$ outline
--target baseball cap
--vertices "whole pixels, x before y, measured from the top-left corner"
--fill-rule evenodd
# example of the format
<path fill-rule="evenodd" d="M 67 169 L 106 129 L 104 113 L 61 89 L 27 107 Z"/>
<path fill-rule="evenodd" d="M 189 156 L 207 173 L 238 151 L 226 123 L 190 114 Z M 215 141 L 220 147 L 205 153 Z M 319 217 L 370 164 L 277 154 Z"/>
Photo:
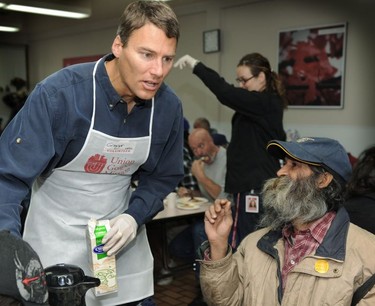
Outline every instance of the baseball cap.
<path fill-rule="evenodd" d="M 20 301 L 22 305 L 27 306 L 48 305 L 48 289 L 45 278 L 44 269 L 37 254 L 28 243 L 21 238 L 17 237 L 6 230 L 2 230 L 0 233 L 0 242 L 1 246 L 0 253 L 0 269 L 1 273 L 0 284 L 0 294 L 2 295 L 9 296 Z"/>
<path fill-rule="evenodd" d="M 352 172 L 352 169 L 347 152 L 339 142 L 333 139 L 320 137 L 304 137 L 296 140 L 288 142 L 276 140 L 270 141 L 267 146 L 267 150 L 269 153 L 277 158 L 282 159 L 286 156 L 303 163 L 315 166 L 320 166 L 324 168 L 342 183 L 348 182 Z"/>

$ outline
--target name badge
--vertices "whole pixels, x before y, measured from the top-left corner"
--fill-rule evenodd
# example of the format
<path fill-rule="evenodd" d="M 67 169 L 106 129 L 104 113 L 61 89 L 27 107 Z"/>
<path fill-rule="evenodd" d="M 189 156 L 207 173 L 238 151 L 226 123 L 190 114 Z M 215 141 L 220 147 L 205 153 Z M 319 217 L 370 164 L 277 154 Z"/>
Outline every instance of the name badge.
<path fill-rule="evenodd" d="M 123 154 L 133 154 L 135 150 L 136 146 L 136 144 L 135 142 L 125 141 L 107 141 L 106 143 L 103 151 L 106 153 L 110 153 L 114 154 L 118 153 Z"/>
<path fill-rule="evenodd" d="M 245 209 L 247 213 L 259 213 L 259 196 L 255 195 L 247 195 L 245 199 L 246 207 L 246 209 Z"/>

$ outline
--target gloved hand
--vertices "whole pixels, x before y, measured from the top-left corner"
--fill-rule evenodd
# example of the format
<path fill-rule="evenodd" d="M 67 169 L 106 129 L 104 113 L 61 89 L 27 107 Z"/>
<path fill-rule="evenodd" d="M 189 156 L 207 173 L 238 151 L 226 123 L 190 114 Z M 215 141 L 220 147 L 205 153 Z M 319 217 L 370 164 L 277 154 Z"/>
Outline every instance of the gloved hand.
<path fill-rule="evenodd" d="M 188 66 L 193 69 L 198 62 L 199 62 L 198 60 L 194 58 L 189 55 L 185 55 L 178 59 L 174 65 L 175 68 L 180 67 L 178 68 L 182 69 L 186 66 Z"/>
<path fill-rule="evenodd" d="M 122 214 L 110 220 L 111 229 L 109 231 L 104 237 L 102 241 L 105 245 L 104 245 L 103 249 L 107 254 L 108 256 L 115 255 L 123 248 L 135 238 L 137 231 L 138 226 L 134 218 L 128 214 Z"/>

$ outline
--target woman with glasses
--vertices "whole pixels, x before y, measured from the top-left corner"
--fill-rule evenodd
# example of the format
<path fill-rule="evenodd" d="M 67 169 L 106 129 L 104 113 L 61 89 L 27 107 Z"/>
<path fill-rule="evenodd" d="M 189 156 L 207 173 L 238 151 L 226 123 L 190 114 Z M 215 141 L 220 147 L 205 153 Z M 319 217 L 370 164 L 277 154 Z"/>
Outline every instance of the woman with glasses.
<path fill-rule="evenodd" d="M 279 161 L 271 157 L 266 151 L 266 145 L 271 139 L 285 140 L 286 136 L 283 126 L 283 111 L 287 105 L 284 89 L 276 73 L 272 70 L 268 59 L 258 53 L 250 53 L 241 58 L 236 68 L 238 87 L 229 83 L 215 71 L 206 66 L 201 62 L 188 55 L 181 57 L 173 66 L 181 69 L 187 66 L 192 68 L 194 74 L 199 77 L 217 98 L 221 104 L 225 105 L 235 111 L 232 120 L 232 128 L 231 139 L 227 151 L 227 170 L 225 186 L 225 192 L 233 196 L 233 215 L 235 220 L 230 238 L 230 242 L 234 249 L 247 234 L 255 230 L 260 216 L 263 211 L 260 195 L 263 182 L 274 175 L 280 167 Z M 249 201 L 256 199 L 258 210 L 249 210 Z"/>

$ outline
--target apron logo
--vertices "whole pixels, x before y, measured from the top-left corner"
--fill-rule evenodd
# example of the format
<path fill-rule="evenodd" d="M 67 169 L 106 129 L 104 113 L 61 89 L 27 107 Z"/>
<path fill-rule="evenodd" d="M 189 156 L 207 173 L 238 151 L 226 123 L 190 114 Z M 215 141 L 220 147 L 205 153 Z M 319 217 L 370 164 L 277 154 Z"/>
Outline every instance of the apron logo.
<path fill-rule="evenodd" d="M 89 158 L 84 167 L 85 172 L 90 173 L 101 173 L 101 172 L 104 168 L 107 162 L 107 160 L 105 156 L 104 155 L 96 154 Z"/>

